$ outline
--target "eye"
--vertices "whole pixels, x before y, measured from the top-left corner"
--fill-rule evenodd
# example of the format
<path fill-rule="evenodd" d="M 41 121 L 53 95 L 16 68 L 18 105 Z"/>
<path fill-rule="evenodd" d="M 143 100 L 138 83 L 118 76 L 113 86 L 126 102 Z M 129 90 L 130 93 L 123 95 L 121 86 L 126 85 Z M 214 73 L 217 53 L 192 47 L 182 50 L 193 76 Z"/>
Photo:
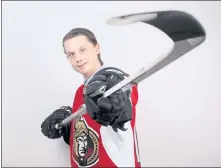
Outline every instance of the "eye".
<path fill-rule="evenodd" d="M 75 55 L 75 53 L 70 53 L 66 55 L 68 56 L 66 57 L 70 58 L 73 58 Z"/>
<path fill-rule="evenodd" d="M 82 53 L 87 49 L 83 48 L 79 51 Z"/>

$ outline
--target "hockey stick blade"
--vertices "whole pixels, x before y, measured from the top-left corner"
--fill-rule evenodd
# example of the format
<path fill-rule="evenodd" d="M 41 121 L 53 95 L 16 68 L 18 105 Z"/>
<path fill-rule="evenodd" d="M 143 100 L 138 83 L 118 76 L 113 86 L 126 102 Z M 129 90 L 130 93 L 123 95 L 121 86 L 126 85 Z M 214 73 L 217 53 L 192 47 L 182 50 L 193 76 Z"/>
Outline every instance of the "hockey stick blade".
<path fill-rule="evenodd" d="M 158 12 L 149 12 L 118 16 L 110 19 L 107 22 L 107 24 L 112 25 L 121 25 L 130 24 L 138 22 L 142 22 L 153 26 L 164 32 L 167 36 L 173 40 L 174 44 L 173 48 L 168 51 L 151 63 L 143 67 L 138 71 L 134 74 L 130 76 L 113 87 L 104 93 L 103 97 L 106 97 L 110 95 L 120 89 L 125 91 L 163 68 L 198 46 L 204 42 L 206 38 L 206 33 L 202 25 L 198 21 L 198 20 L 191 15 L 187 13 L 179 11 L 160 11 Z M 56 125 L 56 128 L 59 129 L 71 121 L 82 115 L 86 113 L 86 105 L 84 104 L 74 113 Z"/>
<path fill-rule="evenodd" d="M 127 15 L 123 15 L 116 17 L 110 18 L 107 22 L 107 24 L 112 25 L 121 25 L 130 24 L 138 22 L 142 22 L 153 26 L 157 28 L 166 34 L 169 38 L 173 40 L 174 44 L 174 48 L 172 52 L 165 57 L 157 58 L 154 65 L 143 67 L 139 72 L 138 70 L 137 78 L 132 78 L 133 80 L 131 83 L 135 84 L 140 82 L 154 73 L 163 68 L 198 46 L 205 41 L 206 37 L 206 33 L 203 27 L 196 18 L 189 14 L 181 11 L 160 11 L 156 12 L 151 12 L 139 13 Z M 105 92 L 105 95 L 110 95 L 113 91 L 117 91 L 119 89 L 116 87 L 114 87 Z M 132 86 L 126 85 L 121 89 L 126 90 Z"/>

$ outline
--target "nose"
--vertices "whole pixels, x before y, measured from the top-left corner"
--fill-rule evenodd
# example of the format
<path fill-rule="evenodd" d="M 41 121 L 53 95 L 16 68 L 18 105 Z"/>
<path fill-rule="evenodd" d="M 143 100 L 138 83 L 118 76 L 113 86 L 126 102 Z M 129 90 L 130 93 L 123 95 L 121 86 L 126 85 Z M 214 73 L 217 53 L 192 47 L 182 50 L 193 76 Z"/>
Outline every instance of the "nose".
<path fill-rule="evenodd" d="M 87 138 L 83 141 L 84 143 L 84 145 L 87 149 L 88 143 L 88 138 Z"/>
<path fill-rule="evenodd" d="M 82 60 L 81 54 L 77 53 L 79 54 L 76 54 L 76 60 L 77 62 L 81 62 Z"/>

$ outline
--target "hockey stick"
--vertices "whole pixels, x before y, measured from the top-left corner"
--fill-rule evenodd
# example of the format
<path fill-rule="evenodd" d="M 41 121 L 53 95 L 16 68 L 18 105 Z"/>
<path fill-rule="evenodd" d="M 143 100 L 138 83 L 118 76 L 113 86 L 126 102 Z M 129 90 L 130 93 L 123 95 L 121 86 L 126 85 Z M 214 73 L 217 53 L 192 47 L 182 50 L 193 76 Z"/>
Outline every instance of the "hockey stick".
<path fill-rule="evenodd" d="M 203 27 L 196 18 L 189 14 L 181 11 L 158 11 L 156 12 L 148 12 L 132 14 L 128 15 L 124 15 L 112 18 L 107 21 L 107 24 L 112 25 L 121 25 L 130 24 L 138 22 L 149 24 L 159 29 L 165 33 L 168 37 L 172 39 L 174 43 L 173 47 L 161 56 L 151 63 L 143 67 L 134 74 L 130 76 L 113 87 L 105 92 L 102 97 L 107 97 L 116 91 L 121 89 L 125 91 L 133 86 L 137 84 L 158 71 L 179 58 L 190 51 L 198 46 L 205 41 L 206 37 L 206 33 Z M 84 103 L 77 111 L 56 125 L 56 129 L 59 129 L 73 120 L 81 116 L 86 113 L 86 106 Z"/>

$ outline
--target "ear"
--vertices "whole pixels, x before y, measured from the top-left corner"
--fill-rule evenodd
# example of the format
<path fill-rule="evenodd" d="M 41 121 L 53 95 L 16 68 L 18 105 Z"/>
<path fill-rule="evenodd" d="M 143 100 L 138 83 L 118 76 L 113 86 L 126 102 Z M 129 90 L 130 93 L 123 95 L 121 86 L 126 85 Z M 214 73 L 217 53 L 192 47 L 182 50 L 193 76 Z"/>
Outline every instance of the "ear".
<path fill-rule="evenodd" d="M 100 52 L 100 48 L 99 44 L 96 44 L 95 49 L 96 47 L 96 54 L 98 55 Z"/>

